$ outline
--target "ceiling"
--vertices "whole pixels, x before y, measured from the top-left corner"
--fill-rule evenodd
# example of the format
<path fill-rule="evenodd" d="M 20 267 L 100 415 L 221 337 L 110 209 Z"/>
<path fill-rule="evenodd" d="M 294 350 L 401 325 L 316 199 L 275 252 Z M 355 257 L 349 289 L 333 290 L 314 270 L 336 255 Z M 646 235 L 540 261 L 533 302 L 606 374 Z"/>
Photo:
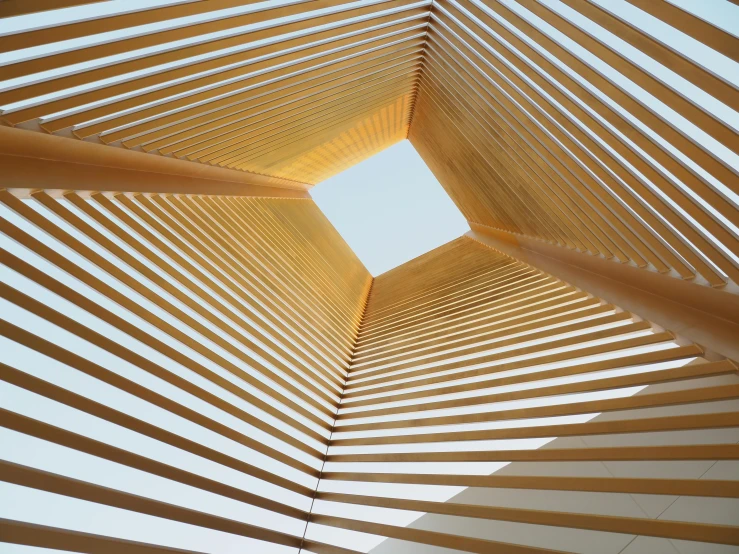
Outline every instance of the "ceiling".
<path fill-rule="evenodd" d="M 49 2 L 3 2 L 1 14 L 18 27 L 0 38 L 2 120 L 6 125 L 313 185 L 408 137 L 470 223 L 712 287 L 733 286 L 739 279 L 738 160 L 739 95 L 735 83 L 739 70 L 739 39 L 727 31 L 739 18 L 739 8 L 723 1 L 717 13 L 692 13 L 664 0 L 455 0 L 415 1 L 409 0 L 253 2 L 246 0 L 219 0 L 169 3 L 83 2 L 72 0 L 52 3 L 72 8 L 48 12 Z"/>

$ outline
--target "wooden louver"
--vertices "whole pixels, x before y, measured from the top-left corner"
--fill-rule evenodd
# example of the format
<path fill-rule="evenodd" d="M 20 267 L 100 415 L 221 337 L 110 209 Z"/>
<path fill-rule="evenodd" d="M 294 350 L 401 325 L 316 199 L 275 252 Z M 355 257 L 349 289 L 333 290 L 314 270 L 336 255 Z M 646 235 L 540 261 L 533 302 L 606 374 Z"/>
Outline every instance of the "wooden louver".
<path fill-rule="evenodd" d="M 592 512 L 592 500 L 564 509 L 510 501 L 523 494 L 611 496 L 620 502 L 634 494 L 737 502 L 737 481 L 702 479 L 679 467 L 682 460 L 737 460 L 739 379 L 735 362 L 703 359 L 701 349 L 539 271 L 464 237 L 372 280 L 310 200 L 38 192 L 25 199 L 6 191 L 0 194 L 3 235 L 2 332 L 5 352 L 0 374 L 5 398 L 0 424 L 11 447 L 0 466 L 1 482 L 107 507 L 112 519 L 122 510 L 210 530 L 209 544 L 229 544 L 223 533 L 242 537 L 244 547 L 266 552 L 360 552 L 377 543 L 367 535 L 394 539 L 377 547 L 377 552 L 402 552 L 411 543 L 476 553 L 581 551 L 591 532 L 611 546 L 637 537 L 739 546 L 739 528 L 720 522 L 689 522 Z M 114 533 L 95 533 L 20 519 L 2 521 L 2 541 L 83 552 L 156 552 L 165 545 L 203 544 L 204 535 L 181 529 L 184 539 L 130 528 L 122 542 Z M 193 489 L 243 506 L 193 504 Z M 41 451 L 43 461 L 28 459 L 14 446 L 21 436 Z M 54 460 L 61 456 L 94 469 L 89 476 Z M 180 493 L 176 502 L 161 500 L 163 480 Z M 467 518 L 487 522 L 472 533 L 454 522 Z M 481 500 L 464 501 L 468 491 L 503 491 Z M 411 519 L 383 512 L 429 513 L 409 528 Z M 611 475 L 593 474 L 592 464 L 609 464 Z M 135 491 L 141 478 L 154 488 L 149 494 Z M 655 477 L 655 467 L 674 466 L 667 477 Z M 620 477 L 618 463 L 637 463 Z M 358 532 L 360 538 L 338 534 L 332 528 Z M 514 525 L 533 527 L 524 539 Z M 568 529 L 567 539 L 547 529 Z M 581 441 L 548 449 L 558 441 Z M 121 468 L 135 474 L 123 480 Z M 561 462 L 572 468 L 562 476 Z M 133 437 L 121 443 L 121 431 Z"/>
<path fill-rule="evenodd" d="M 51 32 L 40 30 L 0 37 L 0 52 L 12 53 L 24 48 L 48 48 L 48 55 L 2 66 L 2 78 L 17 84 L 0 92 L 3 120 L 9 124 L 104 143 L 313 184 L 407 136 L 428 16 L 428 1 L 386 0 L 358 5 L 347 0 L 318 0 L 284 3 L 247 11 L 254 2 L 239 0 L 182 4 L 60 25 Z M 103 31 L 123 33 L 124 38 L 100 43 L 94 37 Z M 148 48 L 145 54 L 110 63 L 105 59 Z M 67 50 L 59 40 L 87 40 L 84 47 Z M 202 15 L 195 24 L 178 25 L 178 17 Z M 34 74 L 59 70 L 63 74 L 40 80 L 32 79 Z M 163 28 L 136 34 L 136 27 L 155 23 Z M 81 65 L 86 69 L 64 73 L 64 69 Z"/>
<path fill-rule="evenodd" d="M 36 547 L 87 553 L 224 552 L 347 554 L 543 553 L 722 554 L 739 550 L 739 379 L 736 362 L 474 239 L 474 232 L 373 279 L 304 190 L 405 138 L 409 139 L 478 234 L 508 243 L 519 240 L 625 267 L 670 286 L 681 282 L 735 307 L 739 284 L 739 139 L 739 40 L 728 24 L 692 5 L 664 0 L 278 0 L 177 0 L 127 7 L 124 1 L 0 1 L 0 80 L 0 297 L 0 548 Z"/>
<path fill-rule="evenodd" d="M 23 14 L 28 22 L 0 36 L 0 107 L 5 124 L 204 164 L 277 177 L 296 184 L 315 184 L 408 136 L 470 222 L 492 232 L 519 235 L 704 286 L 725 287 L 739 282 L 739 236 L 737 155 L 739 38 L 696 14 L 664 0 L 630 0 L 612 4 L 593 0 L 422 0 L 317 0 L 263 4 L 244 0 L 178 2 L 126 12 L 114 2 L 57 2 L 58 25 L 34 24 L 35 12 L 53 7 L 51 2 L 7 3 L 4 16 Z"/>
<path fill-rule="evenodd" d="M 272 528 L 249 524 L 5 461 L 1 480 L 297 549 L 301 544 L 317 552 L 341 552 L 302 537 L 344 380 L 370 277 L 312 201 L 250 198 L 104 195 L 70 193 L 57 198 L 42 190 L 26 200 L 1 191 L 4 272 L 2 334 L 7 346 L 0 369 L 4 393 L 14 389 L 22 405 L 39 408 L 35 418 L 3 407 L 0 426 L 94 458 L 111 466 L 122 465 L 150 478 L 169 480 L 181 490 L 198 489 L 248 505 L 251 518 L 267 513 Z M 62 549 L 71 544 L 85 552 L 128 551 L 110 537 L 101 542 L 44 528 L 17 542 Z M 127 430 L 138 438 L 126 448 L 96 438 L 63 418 L 49 420 L 47 412 L 69 407 L 93 427 L 103 425 L 110 437 Z M 151 447 L 151 440 L 206 463 L 191 465 Z M 0 541 L 23 537 L 23 526 L 6 522 Z M 93 381 L 98 385 L 97 394 L 78 394 Z M 231 479 L 213 471 L 214 466 L 233 472 Z M 139 407 L 128 412 L 126 401 Z"/>

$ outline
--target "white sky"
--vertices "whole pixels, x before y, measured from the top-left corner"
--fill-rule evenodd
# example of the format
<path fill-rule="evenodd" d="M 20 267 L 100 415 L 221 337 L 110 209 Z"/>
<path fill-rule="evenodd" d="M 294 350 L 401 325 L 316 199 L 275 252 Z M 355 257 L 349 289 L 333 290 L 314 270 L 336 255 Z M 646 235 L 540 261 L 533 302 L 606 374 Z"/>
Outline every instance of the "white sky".
<path fill-rule="evenodd" d="M 420 157 L 409 141 L 405 140 L 317 185 L 311 191 L 311 195 L 320 208 L 340 233 L 374 277 L 460 236 L 469 230 L 466 220 Z"/>

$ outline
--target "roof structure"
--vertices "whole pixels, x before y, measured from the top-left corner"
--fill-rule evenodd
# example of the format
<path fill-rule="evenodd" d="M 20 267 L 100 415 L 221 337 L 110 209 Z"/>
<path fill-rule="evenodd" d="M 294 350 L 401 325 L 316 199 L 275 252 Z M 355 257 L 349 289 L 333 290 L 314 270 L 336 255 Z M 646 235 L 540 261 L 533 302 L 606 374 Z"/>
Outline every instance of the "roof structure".
<path fill-rule="evenodd" d="M 314 184 L 408 136 L 470 222 L 716 287 L 737 280 L 737 195 L 739 188 L 736 166 L 739 95 L 731 79 L 739 60 L 736 37 L 668 2 L 636 1 L 605 7 L 594 1 L 541 2 L 349 1 L 256 2 L 218 1 L 171 4 L 112 15 L 98 14 L 75 22 L 73 9 L 52 28 L 30 29 L 0 37 L 0 52 L 20 55 L 2 67 L 1 117 L 6 124 L 214 166 Z M 35 8 L 24 2 L 3 7 L 8 15 Z"/>
<path fill-rule="evenodd" d="M 11 445 L 0 462 L 0 484 L 12 501 L 0 520 L 0 542 L 88 553 L 221 552 L 346 554 L 608 552 L 704 552 L 739 546 L 739 375 L 739 218 L 739 11 L 733 0 L 712 3 L 658 0 L 158 0 L 148 1 L 0 0 L 0 249 L 1 267 L 0 443 Z M 407 137 L 470 223 L 471 233 L 373 279 L 309 197 L 309 187 Z"/>

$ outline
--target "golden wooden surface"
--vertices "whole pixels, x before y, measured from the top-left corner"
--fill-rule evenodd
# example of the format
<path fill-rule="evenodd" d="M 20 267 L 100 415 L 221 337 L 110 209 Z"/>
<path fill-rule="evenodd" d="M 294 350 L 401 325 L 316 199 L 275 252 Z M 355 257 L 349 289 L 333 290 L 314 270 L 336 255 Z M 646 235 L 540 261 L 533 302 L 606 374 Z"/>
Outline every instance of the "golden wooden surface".
<path fill-rule="evenodd" d="M 272 468 L 205 444 L 197 437 L 173 432 L 132 413 L 128 413 L 7 364 L 0 364 L 0 380 L 51 402 L 59 404 L 310 500 L 317 481 L 371 279 L 364 267 L 312 201 L 307 199 L 66 192 L 61 194 L 37 191 L 24 199 L 0 190 L 0 202 L 5 211 L 0 226 L 4 235 L 28 250 L 23 259 L 2 247 L 2 265 L 33 283 L 134 341 L 123 341 L 56 306 L 51 306 L 3 281 L 0 285 L 0 298 L 64 332 L 239 421 L 237 427 L 116 372 L 107 362 L 79 354 L 74 341 L 67 345 L 8 320 L 0 320 L 0 334 L 6 339 L 145 403 L 239 445 L 272 462 Z M 4 427 L 286 516 L 307 522 L 307 510 L 223 483 L 2 409 L 0 420 Z M 300 537 L 228 520 L 50 474 L 40 475 L 31 468 L 5 464 L 0 471 L 5 481 L 268 541 L 296 547 L 304 540 Z M 70 535 L 49 530 L 48 540 L 63 548 Z M 38 269 L 38 260 L 57 268 L 56 275 Z M 174 372 L 165 359 L 180 365 L 190 375 Z M 315 543 L 319 552 L 347 551 Z M 83 289 L 72 288 L 61 275 L 71 276 Z M 30 233 L 20 222 L 36 227 L 45 238 Z M 1 538 L 9 541 L 21 528 L 14 527 Z M 79 538 L 83 552 L 94 545 Z M 37 544 L 21 535 L 17 540 L 23 544 Z M 279 442 L 263 442 L 259 433 Z M 141 346 L 159 354 L 154 358 Z M 15 213 L 15 224 L 6 215 Z"/>
<path fill-rule="evenodd" d="M 543 551 L 521 539 L 490 540 L 458 532 L 454 526 L 432 530 L 380 523 L 343 513 L 344 504 L 535 526 L 737 545 L 737 526 L 581 513 L 571 511 L 423 500 L 391 494 L 354 491 L 351 483 L 403 487 L 443 487 L 581 494 L 638 494 L 723 499 L 739 499 L 736 482 L 682 478 L 564 477 L 545 469 L 561 462 L 626 461 L 654 464 L 693 460 L 739 460 L 736 443 L 684 444 L 696 432 L 739 428 L 736 405 L 739 394 L 736 364 L 728 359 L 706 361 L 699 345 L 675 342 L 674 335 L 549 275 L 464 236 L 372 280 L 310 201 L 228 197 L 64 193 L 52 195 L 40 190 L 24 200 L 3 191 L 0 203 L 188 327 L 181 330 L 3 217 L 0 230 L 33 253 L 159 329 L 252 387 L 245 389 L 15 255 L 3 249 L 4 265 L 245 402 L 248 408 L 169 371 L 165 367 L 7 284 L 0 285 L 0 297 L 280 441 L 280 449 L 156 392 L 8 320 L 0 324 L 1 336 L 260 454 L 313 480 L 311 485 L 224 452 L 7 365 L 0 365 L 0 379 L 9 384 L 316 502 L 309 509 L 269 498 L 7 410 L 0 412 L 4 428 L 305 522 L 383 536 L 395 540 L 482 553 L 494 548 L 530 553 Z M 354 553 L 349 543 L 338 546 L 215 515 L 100 486 L 18 464 L 2 462 L 0 477 L 5 482 L 250 538 L 318 552 Z M 40 533 L 37 543 L 23 533 L 23 522 L 6 522 L 10 542 L 63 546 L 68 539 L 93 553 L 93 541 L 50 528 Z M 515 441 L 549 437 L 638 441 L 633 445 L 528 449 Z M 540 474 L 530 476 L 467 474 L 466 465 L 498 461 L 544 464 Z M 47 218 L 48 211 L 119 261 L 116 265 Z M 447 463 L 445 472 L 423 471 L 409 464 Z M 658 446 L 638 446 L 639 436 L 660 437 Z M 169 299 L 176 299 L 211 325 L 205 326 Z M 204 348 L 192 332 L 219 346 L 219 350 Z M 219 318 L 202 309 L 193 299 L 203 300 Z M 490 448 L 487 441 L 502 441 L 508 448 Z M 380 474 L 365 464 L 386 463 Z M 135 281 L 128 272 L 133 269 L 146 280 Z M 666 415 L 654 410 L 690 410 Z M 651 390 L 632 396 L 634 386 Z"/>
<path fill-rule="evenodd" d="M 83 141 L 73 141 L 61 137 L 0 126 L 0 161 L 4 188 L 32 190 L 49 188 L 49 175 L 54 174 L 54 187 L 63 190 L 196 194 L 204 191 L 222 195 L 306 198 L 308 186 L 303 183 L 268 176 L 235 172 L 199 164 L 190 164 L 171 158 L 147 156 L 140 152 L 111 148 Z"/>
<path fill-rule="evenodd" d="M 8 461 L 0 461 L 0 479 L 5 483 L 318 554 L 356 554 L 353 532 L 390 539 L 379 548 L 445 548 L 482 554 L 581 551 L 586 545 L 631 538 L 738 546 L 739 529 L 730 507 L 739 497 L 738 479 L 709 476 L 714 464 L 727 474 L 739 460 L 739 387 L 733 334 L 739 277 L 738 85 L 666 33 L 652 32 L 653 18 L 732 61 L 739 61 L 739 37 L 665 0 L 633 0 L 604 7 L 593 0 L 454 0 L 300 1 L 262 6 L 251 0 L 201 0 L 72 19 L 94 1 L 0 1 L 0 18 L 60 17 L 56 24 L 0 35 L 0 120 L 0 256 L 6 271 L 0 296 L 10 315 L 0 319 L 0 336 L 43 364 L 0 363 L 2 385 L 187 455 L 263 487 L 258 490 L 142 454 L 2 407 L 0 425 L 12 432 L 278 516 L 291 531 L 219 515 Z M 310 187 L 408 137 L 475 231 L 374 279 L 306 194 Z M 2 519 L 0 542 L 87 552 L 187 552 L 156 544 Z M 83 394 L 55 373 L 49 381 L 35 373 L 60 367 L 199 431 L 175 433 L 160 421 Z M 638 495 L 688 501 L 690 517 L 677 520 L 671 511 L 614 513 L 607 506 L 636 501 Z M 711 316 L 676 313 L 664 300 L 689 294 L 683 304 Z M 557 261 L 543 267 L 517 252 L 520 244 Z M 314 540 L 316 529 L 346 529 L 329 541 Z M 605 286 L 584 274 L 592 270 L 625 286 Z M 624 290 L 641 282 L 657 301 Z"/>
<path fill-rule="evenodd" d="M 11 17 L 41 12 L 76 6 L 101 2 L 106 0 L 4 0 L 0 6 L 0 17 Z"/>
<path fill-rule="evenodd" d="M 319 0 L 251 9 L 248 1 L 223 0 L 150 8 L 0 36 L 0 51 L 15 52 L 19 58 L 0 67 L 9 85 L 0 92 L 2 119 L 9 125 L 110 145 L 119 150 L 143 151 L 167 165 L 172 157 L 195 162 L 216 179 L 228 180 L 230 170 L 248 174 L 250 182 L 303 190 L 408 137 L 470 222 L 674 279 L 735 291 L 739 277 L 739 216 L 735 199 L 739 181 L 731 156 L 737 152 L 738 133 L 721 110 L 737 113 L 739 94 L 736 85 L 684 50 L 654 33 L 638 17 L 657 19 L 734 61 L 739 57 L 739 38 L 664 0 L 630 1 L 629 18 L 590 0 L 564 2 L 556 8 L 534 0 L 517 0 L 515 7 L 495 1 L 445 0 L 436 3 L 390 0 L 355 5 L 345 0 Z M 1 160 L 11 168 L 11 181 L 35 180 L 52 168 L 47 161 L 34 166 L 15 158 Z M 112 31 L 128 33 L 118 39 L 59 49 L 53 43 Z M 194 180 L 180 185 L 164 183 L 173 192 L 224 193 L 217 183 Z M 653 71 L 613 41 L 620 41 L 661 69 Z M 545 24 L 585 50 L 598 64 L 570 44 L 546 33 Z M 131 33 L 138 25 L 161 24 L 159 32 Z M 185 15 L 211 15 L 210 19 L 175 25 Z M 24 48 L 50 46 L 44 55 L 23 56 Z M 58 164 L 69 182 L 76 167 Z M 103 178 L 106 173 L 85 168 L 90 180 Z M 569 73 L 542 53 L 542 49 L 570 69 Z M 113 181 L 131 183 L 133 176 L 109 177 Z M 143 48 L 155 48 L 142 55 L 124 57 Z M 110 56 L 125 56 L 111 63 L 100 62 Z M 640 89 L 638 94 L 625 85 L 625 79 Z"/>
<path fill-rule="evenodd" d="M 420 56 L 429 16 L 429 3 L 410 0 L 385 0 L 357 5 L 345 0 L 314 0 L 250 9 L 252 1 L 220 0 L 211 2 L 197 1 L 81 20 L 62 20 L 59 24 L 0 36 L 0 51 L 19 56 L 11 63 L 0 65 L 0 80 L 11 84 L 0 92 L 1 119 L 5 124 L 149 153 L 157 157 L 176 155 L 207 166 L 220 167 L 310 186 L 407 137 L 418 76 L 416 64 L 402 64 Z M 105 31 L 123 33 L 114 40 L 94 41 L 70 48 L 56 48 L 56 41 L 88 38 Z M 45 55 L 24 57 L 24 49 L 45 46 Z M 178 18 L 198 15 L 211 17 L 179 25 Z M 136 33 L 137 26 L 157 23 L 163 28 Z M 147 48 L 155 50 L 125 58 L 128 53 Z M 209 194 L 204 182 L 194 192 Z M 109 64 L 111 56 L 124 56 Z"/>
<path fill-rule="evenodd" d="M 735 285 L 739 274 L 736 258 L 738 213 L 728 191 L 736 191 L 739 184 L 735 167 L 712 153 L 706 142 L 692 137 L 573 51 L 555 41 L 516 11 L 499 2 L 483 2 L 495 18 L 474 2 L 449 0 L 433 4 L 424 68 L 409 138 L 470 222 L 658 273 L 715 287 Z M 519 5 L 550 24 L 695 125 L 732 150 L 739 144 L 734 129 L 614 50 L 539 2 L 524 0 Z M 590 1 L 565 4 L 732 107 L 739 99 L 736 85 L 723 80 L 710 85 L 717 77 L 704 67 Z M 632 3 L 675 23 L 698 39 L 715 46 L 719 34 L 727 39 L 720 50 L 730 56 L 739 40 L 718 30 L 713 38 L 707 38 L 709 24 L 665 2 Z M 504 21 L 565 64 L 581 78 L 575 79 L 500 22 Z M 618 111 L 582 83 L 586 82 L 623 110 Z M 695 170 L 687 160 L 718 181 L 719 185 Z"/>
<path fill-rule="evenodd" d="M 465 236 L 423 255 L 374 279 L 331 440 L 322 480 L 332 484 L 320 488 L 311 521 L 381 534 L 399 541 L 412 541 L 476 552 L 487 552 L 474 525 L 458 526 L 456 518 L 474 518 L 542 526 L 531 537 L 544 537 L 551 527 L 736 545 L 739 527 L 679 521 L 656 521 L 649 517 L 618 517 L 560 509 L 543 509 L 535 503 L 499 504 L 491 491 L 490 505 L 466 503 L 454 498 L 445 502 L 418 500 L 421 488 L 459 487 L 588 493 L 724 496 L 737 498 L 736 481 L 730 481 L 723 490 L 718 482 L 684 479 L 561 476 L 558 462 L 631 461 L 646 467 L 698 458 L 736 460 L 739 455 L 734 443 L 689 444 L 701 430 L 737 429 L 738 393 L 737 364 L 729 360 L 705 361 L 701 346 L 684 342 L 677 344 L 673 335 L 572 286 Z M 437 519 L 400 531 L 342 517 L 341 506 L 347 504 L 434 514 Z M 482 475 L 469 468 L 470 464 L 498 461 L 537 465 L 536 474 Z M 573 441 L 571 449 L 541 448 L 528 451 L 524 440 L 549 437 Z M 514 533 L 499 535 L 505 552 L 539 544 Z M 613 447 L 575 447 L 590 436 Z M 368 487 L 353 491 L 351 483 L 383 485 L 376 493 Z M 640 446 L 643 434 L 660 446 Z M 643 392 L 622 395 L 632 387 L 647 387 Z M 452 537 L 467 530 L 475 536 Z"/>

